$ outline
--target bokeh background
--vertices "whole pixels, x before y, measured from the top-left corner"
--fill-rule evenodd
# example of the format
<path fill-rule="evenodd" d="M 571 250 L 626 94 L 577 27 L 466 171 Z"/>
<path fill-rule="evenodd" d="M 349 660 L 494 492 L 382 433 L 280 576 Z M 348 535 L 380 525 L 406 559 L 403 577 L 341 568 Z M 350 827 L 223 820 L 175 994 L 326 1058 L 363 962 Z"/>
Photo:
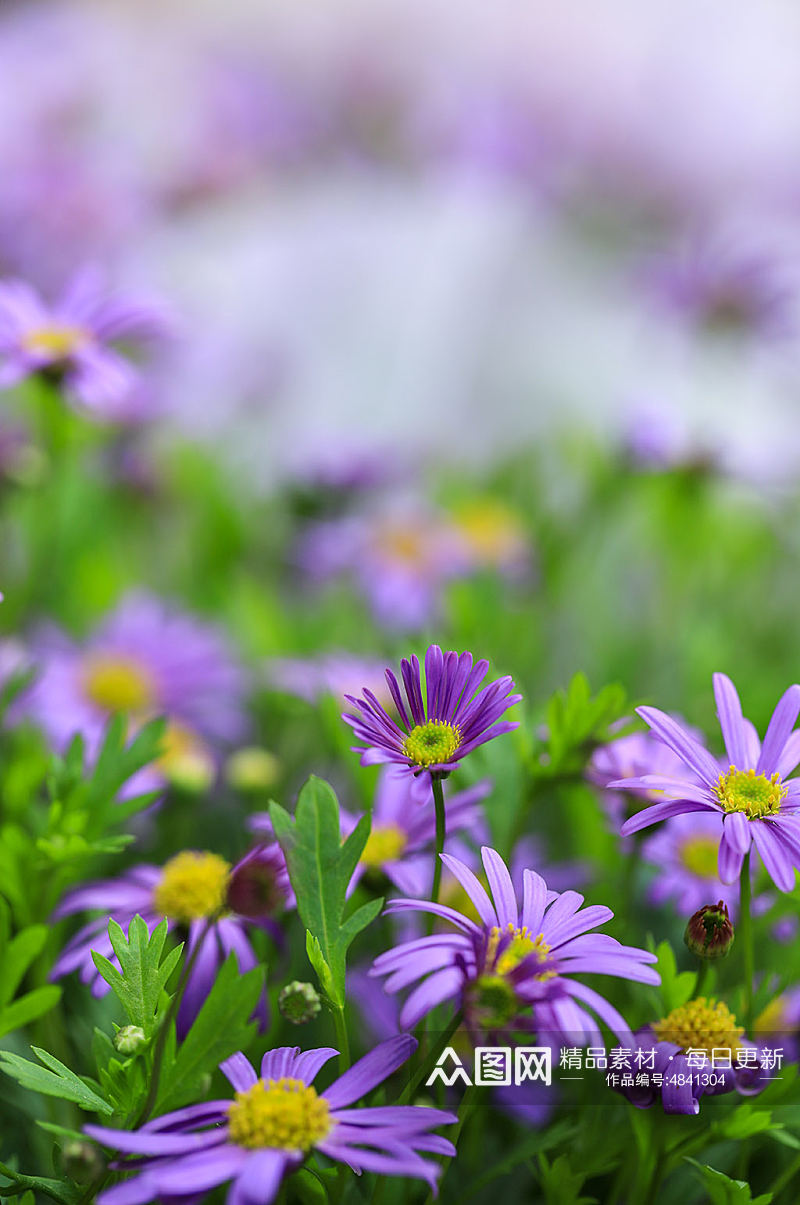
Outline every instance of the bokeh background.
<path fill-rule="evenodd" d="M 111 509 L 91 505 L 97 479 L 74 482 L 75 497 L 54 503 L 61 555 L 49 554 L 36 591 L 9 592 L 2 624 L 13 634 L 45 616 L 84 631 L 131 585 L 142 585 L 222 616 L 252 659 L 327 648 L 379 655 L 427 635 L 485 652 L 539 698 L 584 667 L 594 683 L 620 677 L 634 695 L 709 714 L 708 674 L 722 665 L 744 677 L 743 693 L 759 721 L 795 654 L 800 280 L 800 84 L 795 57 L 800 13 L 788 2 L 739 8 L 718 4 L 616 2 L 591 13 L 578 4 L 300 3 L 24 3 L 0 11 L 0 268 L 53 296 L 82 264 L 99 263 L 113 287 L 145 287 L 174 308 L 177 336 L 164 360 L 148 366 L 149 421 L 116 430 L 96 462 L 126 490 Z M 523 547 L 521 574 L 446 574 L 434 606 L 413 622 L 377 622 L 366 592 L 317 583 L 323 562 L 349 559 L 328 533 L 303 553 L 307 519 L 461 506 L 472 497 L 511 507 Z M 28 444 L 25 407 L 8 394 L 1 416 L 16 509 L 31 510 L 18 483 L 44 472 Z M 23 580 L 31 553 L 11 523 L 2 548 L 4 582 Z"/>

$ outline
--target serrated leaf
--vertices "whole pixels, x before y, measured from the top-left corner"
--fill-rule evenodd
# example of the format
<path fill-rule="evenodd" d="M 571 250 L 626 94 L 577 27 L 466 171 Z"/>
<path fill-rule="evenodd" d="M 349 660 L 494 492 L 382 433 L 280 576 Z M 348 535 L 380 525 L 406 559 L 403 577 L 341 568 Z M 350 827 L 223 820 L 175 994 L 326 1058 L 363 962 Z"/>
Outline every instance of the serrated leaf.
<path fill-rule="evenodd" d="M 114 1110 L 68 1068 L 48 1052 L 36 1047 L 31 1048 L 44 1067 L 11 1052 L 0 1051 L 0 1068 L 24 1087 L 44 1095 L 52 1096 L 71 1101 L 85 1110 L 110 1115 Z"/>
<path fill-rule="evenodd" d="M 24 1193 L 18 1205 L 34 1199 L 33 1194 L 40 1193 L 63 1205 L 77 1205 L 83 1198 L 85 1190 L 79 1186 L 62 1180 L 57 1180 L 14 1172 L 14 1179 L 10 1185 L 0 1187 L 0 1197 L 19 1196 L 21 1189 Z M 3 1173 L 2 1178 L 7 1178 Z"/>
<path fill-rule="evenodd" d="M 354 937 L 375 918 L 382 905 L 366 904 L 347 919 L 343 920 L 347 889 L 371 829 L 369 817 L 364 815 L 344 842 L 341 837 L 338 799 L 327 782 L 312 776 L 301 790 L 294 818 L 275 802 L 270 805 L 270 815 L 274 830 L 285 856 L 300 918 L 316 943 L 307 946 L 310 958 L 325 992 L 335 1007 L 343 1008 L 345 997 L 346 952 Z"/>
<path fill-rule="evenodd" d="M 161 958 L 168 931 L 168 923 L 165 917 L 150 933 L 143 918 L 137 915 L 130 921 L 127 939 L 118 923 L 112 920 L 109 924 L 109 938 L 120 965 L 120 971 L 105 957 L 93 951 L 92 956 L 98 971 L 120 1001 L 131 1024 L 141 1026 L 147 1036 L 153 1033 L 160 997 L 180 957 L 182 946 L 177 947 L 168 953 L 162 963 Z"/>
<path fill-rule="evenodd" d="M 158 1114 L 171 1111 L 192 1098 L 203 1076 L 214 1071 L 230 1055 L 247 1048 L 256 1030 L 256 1024 L 252 1019 L 263 985 L 263 972 L 260 966 L 241 975 L 235 955 L 231 953 L 220 969 L 213 986 L 185 1039 L 175 1053 L 165 1047 L 161 1086 L 156 1108 Z"/>
<path fill-rule="evenodd" d="M 665 1015 L 689 1000 L 696 985 L 696 973 L 691 971 L 678 972 L 674 951 L 668 941 L 662 941 L 655 950 L 658 960 L 655 968 L 661 977 L 660 991 Z"/>

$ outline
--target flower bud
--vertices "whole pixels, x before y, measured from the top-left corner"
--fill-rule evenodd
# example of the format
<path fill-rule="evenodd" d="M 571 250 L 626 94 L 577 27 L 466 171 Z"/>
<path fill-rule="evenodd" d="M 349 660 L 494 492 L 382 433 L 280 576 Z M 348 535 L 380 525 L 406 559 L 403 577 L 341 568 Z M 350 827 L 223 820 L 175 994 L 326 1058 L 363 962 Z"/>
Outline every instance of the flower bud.
<path fill-rule="evenodd" d="M 306 982 L 294 981 L 284 986 L 279 995 L 278 1005 L 281 1015 L 290 1022 L 297 1025 L 307 1023 L 316 1017 L 320 1010 L 321 1005 L 319 995 L 313 985 Z"/>
<path fill-rule="evenodd" d="M 77 1139 L 67 1141 L 62 1150 L 61 1158 L 65 1174 L 77 1184 L 87 1184 L 94 1180 L 104 1170 L 105 1164 L 100 1150 L 93 1142 Z"/>
<path fill-rule="evenodd" d="M 274 785 L 280 775 L 281 767 L 278 757 L 266 750 L 258 747 L 245 747 L 234 752 L 227 760 L 225 767 L 225 776 L 227 781 L 234 789 L 244 792 L 253 792 L 267 789 Z"/>
<path fill-rule="evenodd" d="M 692 916 L 687 925 L 684 936 L 685 943 L 691 952 L 700 958 L 711 961 L 725 957 L 729 952 L 734 941 L 734 927 L 730 920 L 727 905 L 722 901 L 715 905 L 707 905 L 703 907 Z"/>
<path fill-rule="evenodd" d="M 144 1030 L 140 1026 L 130 1025 L 120 1028 L 114 1036 L 113 1043 L 116 1050 L 120 1053 L 126 1055 L 131 1055 L 136 1053 L 146 1045 L 147 1041 Z"/>

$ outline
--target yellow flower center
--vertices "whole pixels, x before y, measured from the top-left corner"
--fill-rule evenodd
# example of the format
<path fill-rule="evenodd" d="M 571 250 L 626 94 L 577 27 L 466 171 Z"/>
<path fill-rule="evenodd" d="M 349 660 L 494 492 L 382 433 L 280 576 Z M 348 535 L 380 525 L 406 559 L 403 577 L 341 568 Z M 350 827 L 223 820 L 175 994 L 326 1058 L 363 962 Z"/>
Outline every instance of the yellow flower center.
<path fill-rule="evenodd" d="M 360 859 L 362 864 L 370 868 L 380 868 L 385 862 L 395 860 L 401 855 L 407 844 L 407 835 L 399 826 L 391 824 L 373 826 Z"/>
<path fill-rule="evenodd" d="M 391 559 L 412 566 L 424 564 L 428 558 L 429 544 L 424 528 L 407 523 L 383 523 L 378 530 L 375 541 L 377 551 L 388 554 Z"/>
<path fill-rule="evenodd" d="M 716 878 L 717 874 L 719 842 L 710 836 L 699 836 L 690 838 L 683 843 L 680 850 L 680 858 L 687 870 L 701 878 Z"/>
<path fill-rule="evenodd" d="M 503 976 L 512 971 L 531 955 L 535 954 L 540 963 L 544 963 L 550 951 L 550 946 L 545 942 L 542 933 L 533 938 L 527 927 L 515 928 L 511 923 L 503 930 L 495 926 L 490 931 L 486 959 L 487 965 L 493 964 L 495 975 Z M 510 940 L 497 955 L 501 936 L 509 935 Z M 540 973 L 537 978 L 545 979 L 554 977 L 554 970 Z"/>
<path fill-rule="evenodd" d="M 406 756 L 414 763 L 424 767 L 447 762 L 457 750 L 461 742 L 458 726 L 434 718 L 423 725 L 415 726 L 405 740 L 403 750 Z"/>
<path fill-rule="evenodd" d="M 666 1018 L 654 1024 L 653 1028 L 658 1040 L 670 1042 L 684 1049 L 689 1048 L 705 1050 L 709 1056 L 713 1049 L 731 1050 L 734 1055 L 740 1048 L 740 1039 L 744 1032 L 743 1028 L 736 1025 L 736 1019 L 725 1004 L 705 997 L 700 997 L 674 1009 Z"/>
<path fill-rule="evenodd" d="M 215 854 L 207 852 L 184 851 L 169 860 L 163 868 L 162 876 L 154 891 L 154 907 L 156 911 L 172 919 L 185 924 L 197 919 L 212 917 L 220 913 L 225 905 L 227 889 L 231 867 L 228 862 Z"/>
<path fill-rule="evenodd" d="M 78 327 L 53 323 L 53 324 L 32 330 L 25 335 L 22 341 L 23 349 L 33 353 L 42 353 L 57 359 L 66 359 L 88 343 L 91 339 L 86 331 Z"/>
<path fill-rule="evenodd" d="M 166 727 L 161 744 L 161 753 L 155 764 L 167 780 L 176 785 L 191 790 L 204 790 L 210 786 L 215 776 L 215 766 L 213 757 L 201 740 L 189 729 L 171 720 Z"/>
<path fill-rule="evenodd" d="M 491 565 L 499 564 L 522 551 L 526 543 L 525 533 L 517 514 L 509 508 L 493 499 L 484 499 L 462 506 L 455 514 L 456 525 L 473 552 L 483 561 Z"/>
<path fill-rule="evenodd" d="M 157 694 L 155 684 L 148 670 L 132 659 L 115 655 L 93 655 L 86 659 L 83 676 L 83 688 L 90 701 L 103 710 L 111 712 L 138 712 L 153 709 Z"/>
<path fill-rule="evenodd" d="M 787 1017 L 786 1002 L 784 996 L 778 996 L 766 1006 L 756 1019 L 753 1026 L 754 1033 L 760 1035 L 771 1035 L 788 1030 L 792 1030 L 798 1028 L 788 1023 Z"/>
<path fill-rule="evenodd" d="M 773 815 L 780 812 L 781 804 L 787 793 L 787 789 L 782 783 L 779 774 L 775 773 L 769 778 L 752 770 L 741 771 L 732 766 L 726 774 L 720 776 L 715 788 L 715 793 L 726 812 L 744 812 L 749 819 L 757 819 L 766 815 Z"/>
<path fill-rule="evenodd" d="M 326 1099 L 319 1096 L 313 1087 L 294 1077 L 265 1081 L 261 1078 L 248 1090 L 237 1093 L 228 1110 L 229 1137 L 232 1142 L 247 1148 L 274 1148 L 292 1151 L 306 1152 L 330 1132 L 334 1124 L 329 1115 L 329 1107 Z"/>

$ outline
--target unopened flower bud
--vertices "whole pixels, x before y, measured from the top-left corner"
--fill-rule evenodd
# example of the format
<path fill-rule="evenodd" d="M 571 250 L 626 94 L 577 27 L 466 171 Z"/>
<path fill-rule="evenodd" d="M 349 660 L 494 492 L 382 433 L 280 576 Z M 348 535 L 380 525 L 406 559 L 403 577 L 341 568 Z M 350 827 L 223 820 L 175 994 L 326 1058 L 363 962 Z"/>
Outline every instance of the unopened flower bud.
<path fill-rule="evenodd" d="M 729 952 L 734 941 L 734 927 L 730 920 L 727 905 L 722 901 L 715 905 L 707 905 L 703 907 L 692 916 L 687 925 L 684 936 L 685 943 L 691 952 L 700 958 L 711 961 L 725 957 Z"/>
<path fill-rule="evenodd" d="M 227 760 L 225 767 L 225 776 L 228 783 L 235 789 L 244 792 L 252 792 L 267 789 L 274 785 L 280 775 L 281 767 L 279 760 L 273 753 L 258 747 L 245 747 L 234 752 Z"/>
<path fill-rule="evenodd" d="M 97 1178 L 104 1169 L 105 1165 L 100 1149 L 92 1142 L 75 1139 L 67 1142 L 63 1148 L 61 1157 L 64 1171 L 67 1176 L 78 1184 L 87 1184 Z"/>
<path fill-rule="evenodd" d="M 147 1041 L 144 1030 L 140 1026 L 132 1025 L 121 1027 L 114 1036 L 113 1043 L 116 1050 L 120 1053 L 126 1055 L 135 1054 L 145 1046 Z"/>
<path fill-rule="evenodd" d="M 285 860 L 279 846 L 275 844 L 258 847 L 245 856 L 232 870 L 227 890 L 227 904 L 230 909 L 241 916 L 256 919 L 270 916 L 282 910 L 291 891 Z"/>
<path fill-rule="evenodd" d="M 284 986 L 279 995 L 278 1004 L 281 1015 L 290 1022 L 297 1025 L 309 1022 L 319 1013 L 321 1004 L 319 995 L 313 985 L 307 982 L 294 981 Z"/>

